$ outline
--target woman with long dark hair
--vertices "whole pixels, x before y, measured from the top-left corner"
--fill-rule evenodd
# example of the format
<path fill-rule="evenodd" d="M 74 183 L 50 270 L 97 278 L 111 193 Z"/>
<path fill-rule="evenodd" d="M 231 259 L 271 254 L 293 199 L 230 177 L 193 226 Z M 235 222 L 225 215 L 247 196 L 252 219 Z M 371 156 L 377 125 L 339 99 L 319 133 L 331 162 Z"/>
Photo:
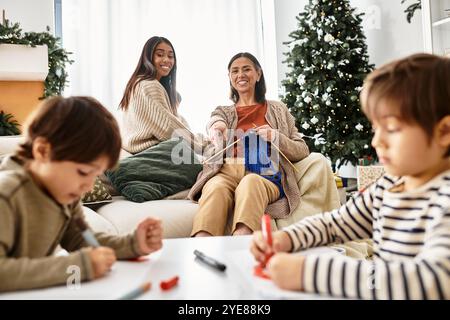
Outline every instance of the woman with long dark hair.
<path fill-rule="evenodd" d="M 170 139 L 174 131 L 183 132 L 183 137 L 188 139 L 192 138 L 187 124 L 177 111 L 179 100 L 176 88 L 176 80 L 177 62 L 174 48 L 170 41 L 163 37 L 155 36 L 146 41 L 136 68 L 127 84 L 124 94 L 119 107 L 123 112 L 122 135 L 124 149 L 133 154 L 140 152 L 163 141 Z"/>

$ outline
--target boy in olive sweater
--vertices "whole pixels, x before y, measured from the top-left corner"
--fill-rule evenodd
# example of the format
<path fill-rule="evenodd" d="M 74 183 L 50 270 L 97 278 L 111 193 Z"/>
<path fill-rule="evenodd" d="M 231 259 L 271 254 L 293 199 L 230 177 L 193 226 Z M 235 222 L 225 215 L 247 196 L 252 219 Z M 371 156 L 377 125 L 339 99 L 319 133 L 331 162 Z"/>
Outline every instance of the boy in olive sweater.
<path fill-rule="evenodd" d="M 112 115 L 97 100 L 86 97 L 74 97 L 68 98 L 56 97 L 45 101 L 30 118 L 26 128 L 25 139 L 16 154 L 5 158 L 0 166 L 0 292 L 6 291 L 38 288 L 67 283 L 69 266 L 79 266 L 81 281 L 91 280 L 105 275 L 117 259 L 135 258 L 159 250 L 162 246 L 162 230 L 161 223 L 158 219 L 149 218 L 141 222 L 134 233 L 124 237 L 110 236 L 100 233 L 94 234 L 101 246 L 94 248 L 89 247 L 76 223 L 76 219 L 84 219 L 80 199 L 84 193 L 92 189 L 96 177 L 105 170 L 114 167 L 119 157 L 121 142 L 118 126 Z M 52 256 L 58 244 L 70 253 L 66 256 Z"/>

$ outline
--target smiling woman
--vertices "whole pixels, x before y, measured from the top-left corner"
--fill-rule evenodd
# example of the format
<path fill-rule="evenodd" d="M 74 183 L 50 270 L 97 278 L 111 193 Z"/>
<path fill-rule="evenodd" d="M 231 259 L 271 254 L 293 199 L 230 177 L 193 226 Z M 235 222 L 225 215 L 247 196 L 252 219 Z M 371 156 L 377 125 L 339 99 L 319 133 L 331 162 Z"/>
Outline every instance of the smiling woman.
<path fill-rule="evenodd" d="M 176 87 L 176 72 L 177 68 L 175 51 L 170 41 L 163 37 L 156 36 L 149 39 L 144 46 L 137 66 L 126 87 L 120 106 L 123 112 L 123 124 L 122 128 L 123 148 L 127 151 L 134 154 L 140 152 L 161 142 L 171 138 L 175 130 L 179 132 L 183 131 L 187 140 L 194 138 L 191 134 L 187 124 L 177 112 L 178 101 Z"/>

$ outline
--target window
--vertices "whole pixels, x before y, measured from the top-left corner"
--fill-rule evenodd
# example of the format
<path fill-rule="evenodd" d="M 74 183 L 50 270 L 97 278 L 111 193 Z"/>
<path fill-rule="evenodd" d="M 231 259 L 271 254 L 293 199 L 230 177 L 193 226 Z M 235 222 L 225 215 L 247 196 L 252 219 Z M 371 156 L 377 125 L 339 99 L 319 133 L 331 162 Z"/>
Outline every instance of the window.
<path fill-rule="evenodd" d="M 277 99 L 277 80 L 273 1 L 261 0 L 132 0 L 62 0 L 62 33 L 65 48 L 73 53 L 72 57 L 75 63 L 68 68 L 70 82 L 65 94 L 70 95 L 81 94 L 94 96 L 114 112 L 118 113 L 117 108 L 122 97 L 125 86 L 136 66 L 143 46 L 147 39 L 155 35 L 164 36 L 172 42 L 177 56 L 177 89 L 183 97 L 179 112 L 187 119 L 194 132 L 203 132 L 212 110 L 219 105 L 232 104 L 228 98 L 229 84 L 226 68 L 230 58 L 238 52 L 247 51 L 255 55 L 263 66 L 268 87 L 268 98 Z"/>

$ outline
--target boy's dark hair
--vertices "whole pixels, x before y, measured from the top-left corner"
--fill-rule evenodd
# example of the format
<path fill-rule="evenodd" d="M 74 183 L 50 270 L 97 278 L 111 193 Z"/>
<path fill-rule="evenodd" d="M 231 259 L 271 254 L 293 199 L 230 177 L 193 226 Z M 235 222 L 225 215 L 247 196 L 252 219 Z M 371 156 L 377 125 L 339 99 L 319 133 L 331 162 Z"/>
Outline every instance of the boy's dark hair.
<path fill-rule="evenodd" d="M 422 53 L 412 55 L 405 58 L 391 62 L 375 70 L 366 78 L 361 95 L 362 109 L 369 119 L 377 118 L 377 105 L 381 102 L 389 102 L 398 109 L 403 120 L 409 123 L 414 123 L 422 127 L 431 140 L 436 123 L 450 114 L 450 59 L 442 56 Z M 450 156 L 450 148 L 445 155 Z"/>
<path fill-rule="evenodd" d="M 260 80 L 256 83 L 255 88 L 255 100 L 259 103 L 266 103 L 265 93 L 266 95 L 266 87 L 264 75 L 262 68 L 258 60 L 250 53 L 246 52 L 242 52 L 233 56 L 229 62 L 228 67 L 228 71 L 230 71 L 231 66 L 234 61 L 239 58 L 246 58 L 250 60 L 254 65 L 255 69 L 260 71 L 261 75 Z M 230 81 L 230 99 L 235 103 L 237 103 L 239 99 L 239 94 L 236 89 L 234 89 Z"/>
<path fill-rule="evenodd" d="M 32 149 L 34 141 L 38 137 L 44 138 L 51 144 L 51 161 L 71 161 L 81 163 L 89 163 L 103 155 L 109 158 L 108 168 L 113 168 L 118 160 L 121 148 L 121 139 L 118 125 L 112 114 L 94 98 L 77 96 L 68 98 L 56 97 L 46 99 L 34 112 L 29 118 L 25 127 L 25 141 L 20 145 L 17 156 L 27 159 L 33 159 Z"/>

